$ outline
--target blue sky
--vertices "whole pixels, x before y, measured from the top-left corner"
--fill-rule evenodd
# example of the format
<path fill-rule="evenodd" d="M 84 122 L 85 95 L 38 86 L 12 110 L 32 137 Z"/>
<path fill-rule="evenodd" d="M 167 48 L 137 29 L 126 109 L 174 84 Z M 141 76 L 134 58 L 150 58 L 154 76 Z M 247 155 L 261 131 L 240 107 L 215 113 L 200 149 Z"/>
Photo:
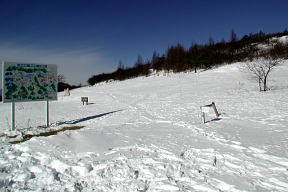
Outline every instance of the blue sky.
<path fill-rule="evenodd" d="M 266 1 L 254 0 L 231 1 L 225 0 L 205 0 L 198 1 L 188 0 L 107 0 L 81 0 L 77 1 L 69 0 L 0 0 L 0 60 L 58 64 L 59 73 L 64 74 L 68 82 L 73 84 L 86 83 L 87 79 L 94 74 L 99 74 L 105 72 L 111 72 L 115 70 L 120 58 L 125 66 L 132 66 L 140 54 L 145 59 L 150 58 L 154 50 L 161 54 L 165 53 L 168 46 L 180 43 L 188 47 L 192 42 L 201 43 L 206 43 L 210 35 L 215 41 L 219 41 L 223 38 L 228 41 L 232 28 L 240 38 L 245 34 L 261 30 L 267 33 L 283 31 L 287 27 L 288 11 L 287 13 L 288 2 L 283 0 Z"/>

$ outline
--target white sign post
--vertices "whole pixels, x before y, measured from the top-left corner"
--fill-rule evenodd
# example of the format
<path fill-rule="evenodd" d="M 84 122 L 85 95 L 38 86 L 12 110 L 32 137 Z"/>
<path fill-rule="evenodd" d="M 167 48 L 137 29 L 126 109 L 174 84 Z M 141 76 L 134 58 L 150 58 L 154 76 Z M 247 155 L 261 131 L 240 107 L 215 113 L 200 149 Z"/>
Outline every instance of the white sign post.
<path fill-rule="evenodd" d="M 217 118 L 221 115 L 219 114 L 217 108 L 216 110 L 216 106 L 214 102 L 211 103 L 213 104 L 205 105 L 200 107 L 201 112 L 201 116 L 203 120 L 204 125 L 206 122 L 205 117 L 205 113 L 209 113 L 211 108 L 212 108 Z"/>
<path fill-rule="evenodd" d="M 23 102 L 42 101 L 46 101 L 46 126 L 49 127 L 49 100 L 57 100 L 57 89 L 58 85 L 57 78 L 57 65 L 51 64 L 35 64 L 27 63 L 7 62 L 3 62 L 2 65 L 3 79 L 2 84 L 3 82 L 3 99 L 2 97 L 3 103 L 12 103 L 11 111 L 11 130 L 15 130 L 15 102 Z"/>

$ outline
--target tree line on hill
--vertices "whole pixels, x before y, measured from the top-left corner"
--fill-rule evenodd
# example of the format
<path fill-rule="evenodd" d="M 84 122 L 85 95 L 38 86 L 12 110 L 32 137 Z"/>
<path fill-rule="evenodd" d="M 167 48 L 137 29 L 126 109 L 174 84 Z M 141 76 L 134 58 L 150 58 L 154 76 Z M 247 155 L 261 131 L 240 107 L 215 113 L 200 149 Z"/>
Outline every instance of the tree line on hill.
<path fill-rule="evenodd" d="M 214 40 L 210 37 L 205 45 L 193 44 L 186 50 L 183 45 L 179 44 L 175 45 L 169 47 L 164 55 L 154 52 L 151 59 L 144 62 L 141 56 L 138 57 L 133 67 L 125 67 L 120 60 L 117 70 L 111 73 L 104 73 L 90 77 L 87 82 L 90 86 L 101 82 L 105 82 L 111 80 L 123 80 L 148 75 L 153 71 L 181 72 L 191 70 L 197 72 L 198 69 L 209 69 L 214 66 L 220 65 L 225 63 L 227 64 L 235 62 L 239 62 L 247 60 L 247 59 L 252 60 L 256 58 L 267 56 L 274 58 L 288 59 L 288 43 L 282 43 L 277 40 L 273 40 L 273 36 L 275 38 L 288 35 L 287 29 L 282 32 L 270 34 L 266 34 L 261 31 L 254 34 L 245 35 L 240 39 L 238 39 L 237 35 L 232 29 L 229 42 L 222 41 L 215 43 Z M 260 44 L 269 47 L 268 49 L 259 47 Z"/>

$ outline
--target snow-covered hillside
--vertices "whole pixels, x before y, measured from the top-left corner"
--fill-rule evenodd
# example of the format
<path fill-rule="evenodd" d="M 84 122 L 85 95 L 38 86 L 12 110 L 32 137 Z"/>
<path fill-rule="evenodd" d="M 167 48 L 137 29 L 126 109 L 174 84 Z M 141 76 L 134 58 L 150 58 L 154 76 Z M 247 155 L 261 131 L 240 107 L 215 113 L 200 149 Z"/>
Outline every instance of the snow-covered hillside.
<path fill-rule="evenodd" d="M 288 43 L 288 36 L 282 36 L 280 37 L 275 37 L 271 38 L 271 40 L 269 41 L 274 42 L 287 43 Z"/>
<path fill-rule="evenodd" d="M 272 72 L 269 81 L 272 90 L 264 93 L 258 91 L 257 83 L 250 79 L 248 74 L 238 71 L 241 62 L 198 73 L 161 74 L 118 82 L 114 82 L 73 90 L 68 98 L 59 93 L 58 101 L 50 102 L 50 117 L 53 129 L 70 126 L 86 126 L 82 129 L 62 132 L 57 135 L 46 137 L 35 137 L 23 143 L 11 145 L 7 142 L 20 139 L 24 134 L 47 131 L 36 126 L 45 124 L 45 103 L 40 102 L 30 103 L 16 103 L 16 126 L 20 135 L 16 138 L 9 138 L 5 136 L 10 125 L 10 104 L 0 104 L 1 123 L 0 176 L 0 191 L 147 191 L 284 191 L 288 190 L 288 62 L 284 62 Z M 199 116 L 200 106 L 214 102 L 221 115 L 216 120 L 212 113 L 207 117 L 207 123 L 203 124 Z M 81 105 L 80 96 L 89 96 L 89 105 Z"/>

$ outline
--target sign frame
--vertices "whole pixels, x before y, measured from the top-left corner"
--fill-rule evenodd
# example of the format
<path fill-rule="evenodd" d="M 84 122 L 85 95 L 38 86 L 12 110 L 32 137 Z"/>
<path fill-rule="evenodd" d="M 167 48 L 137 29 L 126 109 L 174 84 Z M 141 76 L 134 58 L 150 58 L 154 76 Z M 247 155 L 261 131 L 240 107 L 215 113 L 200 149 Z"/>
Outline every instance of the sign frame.
<path fill-rule="evenodd" d="M 15 102 L 27 102 L 46 101 L 45 110 L 46 108 L 46 127 L 49 127 L 49 100 L 57 100 L 58 87 L 58 83 L 57 64 L 37 64 L 33 63 L 13 62 L 4 61 L 0 64 L 2 64 L 2 103 L 11 103 L 11 131 L 15 131 Z M 16 71 L 14 75 L 12 71 Z M 20 98 L 19 100 L 18 94 L 20 94 Z M 18 86 L 21 86 L 19 91 Z M 14 93 L 17 89 L 18 92 Z M 32 86 L 36 84 L 36 87 Z"/>
<path fill-rule="evenodd" d="M 12 62 L 2 61 L 2 103 L 21 102 L 46 101 L 49 100 L 57 100 L 58 83 L 57 74 L 57 64 L 41 64 L 18 62 Z"/>

